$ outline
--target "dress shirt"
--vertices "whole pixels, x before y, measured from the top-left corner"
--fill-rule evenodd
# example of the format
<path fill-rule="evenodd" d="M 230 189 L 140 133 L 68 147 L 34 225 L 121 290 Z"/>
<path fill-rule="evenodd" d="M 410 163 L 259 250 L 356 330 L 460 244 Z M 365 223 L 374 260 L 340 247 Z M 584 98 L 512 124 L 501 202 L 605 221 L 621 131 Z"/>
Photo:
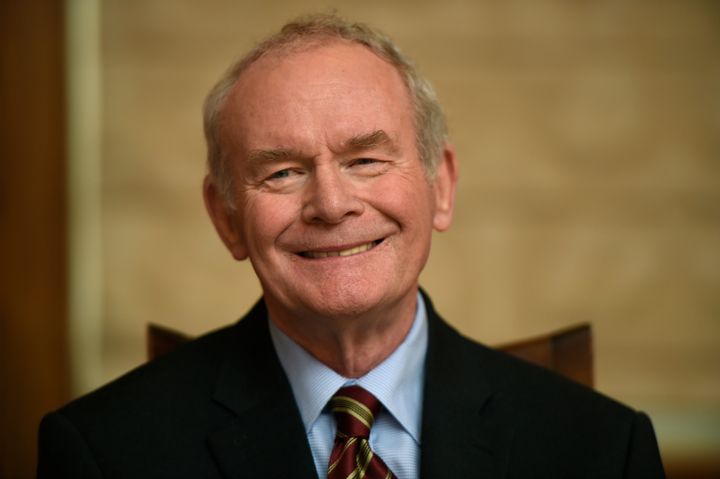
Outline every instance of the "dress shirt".
<path fill-rule="evenodd" d="M 327 469 L 335 435 L 335 420 L 327 404 L 336 391 L 344 386 L 357 384 L 369 391 L 385 406 L 376 419 L 369 438 L 370 446 L 383 460 L 399 479 L 417 479 L 419 475 L 423 383 L 424 379 L 424 366 L 428 340 L 427 316 L 423 299 L 418 292 L 415 317 L 410 330 L 403 341 L 390 356 L 361 378 L 345 378 L 316 359 L 269 321 L 271 337 L 280 361 L 288 378 L 303 421 L 319 478 L 327 478 Z"/>

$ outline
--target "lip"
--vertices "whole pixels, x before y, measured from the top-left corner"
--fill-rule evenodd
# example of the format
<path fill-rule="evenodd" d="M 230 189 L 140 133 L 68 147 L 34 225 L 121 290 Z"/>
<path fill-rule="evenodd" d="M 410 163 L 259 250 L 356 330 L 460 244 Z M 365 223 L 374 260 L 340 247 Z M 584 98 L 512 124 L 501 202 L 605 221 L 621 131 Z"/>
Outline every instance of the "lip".
<path fill-rule="evenodd" d="M 315 260 L 330 258 L 346 258 L 352 256 L 356 256 L 371 251 L 383 242 L 387 238 L 380 238 L 375 240 L 361 242 L 345 245 L 338 245 L 323 247 L 319 247 L 297 252 L 296 254 L 304 259 Z"/>

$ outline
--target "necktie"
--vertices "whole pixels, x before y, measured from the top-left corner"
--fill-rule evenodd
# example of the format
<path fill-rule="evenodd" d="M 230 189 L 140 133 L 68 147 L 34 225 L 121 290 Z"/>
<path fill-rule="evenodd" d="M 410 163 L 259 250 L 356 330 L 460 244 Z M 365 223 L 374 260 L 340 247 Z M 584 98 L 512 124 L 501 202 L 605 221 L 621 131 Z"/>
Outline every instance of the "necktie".
<path fill-rule="evenodd" d="M 337 430 L 333 449 L 331 453 L 328 469 L 328 479 L 392 479 L 396 477 L 389 469 L 379 456 L 375 455 L 369 445 L 368 437 L 376 415 L 382 407 L 380 402 L 370 393 L 358 385 L 340 388 L 330 401 L 330 406 L 336 420 Z"/>

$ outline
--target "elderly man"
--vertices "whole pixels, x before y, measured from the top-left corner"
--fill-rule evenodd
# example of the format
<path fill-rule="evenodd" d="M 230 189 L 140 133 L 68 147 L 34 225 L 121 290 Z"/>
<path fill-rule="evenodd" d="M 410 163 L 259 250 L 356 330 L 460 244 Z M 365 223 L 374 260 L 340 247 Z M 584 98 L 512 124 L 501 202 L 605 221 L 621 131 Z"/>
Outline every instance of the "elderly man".
<path fill-rule="evenodd" d="M 209 169 L 203 188 L 206 207 L 222 241 L 236 260 L 250 259 L 263 288 L 263 298 L 239 324 L 209 334 L 46 417 L 41 425 L 39 477 L 216 478 L 418 478 L 520 478 L 539 477 L 656 478 L 664 476 L 651 426 L 647 417 L 582 387 L 463 338 L 442 321 L 418 286 L 418 277 L 429 255 L 432 230 L 445 231 L 451 224 L 457 172 L 455 153 L 446 141 L 444 119 L 430 86 L 386 38 L 366 26 L 347 23 L 333 16 L 315 16 L 289 24 L 237 63 L 211 92 L 204 107 Z"/>

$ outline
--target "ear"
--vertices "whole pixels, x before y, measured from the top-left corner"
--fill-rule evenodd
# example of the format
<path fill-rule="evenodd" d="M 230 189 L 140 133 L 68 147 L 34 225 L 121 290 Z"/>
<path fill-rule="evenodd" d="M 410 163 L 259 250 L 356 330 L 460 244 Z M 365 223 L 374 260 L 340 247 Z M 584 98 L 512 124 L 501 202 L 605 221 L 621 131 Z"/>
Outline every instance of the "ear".
<path fill-rule="evenodd" d="M 456 157 L 454 148 L 448 143 L 446 143 L 443 150 L 443 156 L 436 170 L 433 185 L 435 196 L 435 209 L 433 219 L 433 225 L 434 229 L 441 232 L 446 230 L 450 227 L 452 220 L 454 208 L 455 194 L 458 177 L 458 171 Z"/>
<path fill-rule="evenodd" d="M 226 247 L 231 253 L 236 260 L 241 261 L 247 258 L 247 249 L 239 225 L 239 214 L 231 209 L 228 205 L 225 198 L 221 193 L 211 177 L 207 175 L 204 180 L 203 185 L 203 195 L 206 209 L 218 234 Z"/>

